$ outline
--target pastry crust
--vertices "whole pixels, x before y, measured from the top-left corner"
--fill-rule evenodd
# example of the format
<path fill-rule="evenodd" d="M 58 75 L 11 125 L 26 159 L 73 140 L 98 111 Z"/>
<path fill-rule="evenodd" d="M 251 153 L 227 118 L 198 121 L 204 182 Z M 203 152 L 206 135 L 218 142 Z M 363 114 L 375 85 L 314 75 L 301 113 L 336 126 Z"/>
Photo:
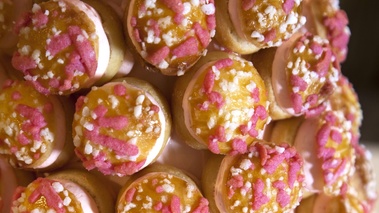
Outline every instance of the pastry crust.
<path fill-rule="evenodd" d="M 142 210 L 161 211 L 165 209 L 171 210 L 173 212 L 208 212 L 208 201 L 203 196 L 195 181 L 187 174 L 177 168 L 162 164 L 155 163 L 140 172 L 133 175 L 126 183 L 120 191 L 117 202 L 117 212 L 139 212 Z"/>
<path fill-rule="evenodd" d="M 110 82 L 100 87 L 93 87 L 91 91 L 85 96 L 80 96 L 76 104 L 76 110 L 75 117 L 72 128 L 76 154 L 82 160 L 85 167 L 89 170 L 96 168 L 105 175 L 117 175 L 121 176 L 130 175 L 140 170 L 155 161 L 166 145 L 170 136 L 171 128 L 171 119 L 168 106 L 163 96 L 151 85 L 148 82 L 134 78 L 127 77 L 113 82 Z"/>
<path fill-rule="evenodd" d="M 124 30 L 130 45 L 133 47 L 135 53 L 139 56 L 141 64 L 148 69 L 160 72 L 165 75 L 182 75 L 202 57 L 206 53 L 206 49 L 214 34 L 215 28 L 215 7 L 212 0 L 206 1 L 161 1 L 147 2 L 139 0 L 132 0 L 127 5 L 125 9 L 124 22 Z"/>
<path fill-rule="evenodd" d="M 218 52 L 210 52 L 207 56 L 203 57 L 193 68 L 188 74 L 179 78 L 175 84 L 173 96 L 173 109 L 175 125 L 179 134 L 187 144 L 197 149 L 208 149 L 212 152 L 218 154 L 228 154 L 243 153 L 254 138 L 263 138 L 263 128 L 271 121 L 268 115 L 268 105 L 265 86 L 259 75 L 251 63 L 235 55 Z"/>
<path fill-rule="evenodd" d="M 218 156 L 210 157 L 204 172 L 204 180 L 203 185 L 206 196 L 209 200 L 212 212 L 247 212 L 274 211 L 286 212 L 294 210 L 301 200 L 303 184 L 302 161 L 300 156 L 293 147 L 284 144 L 279 145 L 257 140 L 249 147 L 248 153 L 231 156 L 229 155 L 224 157 Z M 281 158 L 287 153 L 291 153 L 289 157 Z M 278 161 L 275 159 L 284 159 Z"/>
<path fill-rule="evenodd" d="M 293 4 L 289 5 L 288 2 L 276 1 L 266 2 L 268 1 L 239 1 L 221 0 L 216 2 L 216 34 L 215 38 L 222 44 L 233 51 L 240 54 L 248 54 L 256 52 L 261 49 L 278 46 L 284 41 L 290 38 L 305 22 L 305 18 L 301 14 L 301 1 L 292 2 Z"/>
<path fill-rule="evenodd" d="M 73 154 L 73 146 L 71 136 L 71 129 L 69 128 L 72 122 L 73 110 L 73 104 L 68 98 L 53 96 L 45 96 L 37 92 L 31 85 L 24 81 L 9 81 L 5 88 L 1 92 L 3 100 L 9 103 L 6 105 L 2 105 L 0 112 L 1 120 L 1 129 L 0 133 L 2 141 L 8 141 L 1 146 L 2 155 L 8 159 L 13 167 L 31 170 L 43 170 L 41 171 L 56 169 L 66 164 Z M 19 115 L 15 117 L 12 115 L 15 110 Z"/>

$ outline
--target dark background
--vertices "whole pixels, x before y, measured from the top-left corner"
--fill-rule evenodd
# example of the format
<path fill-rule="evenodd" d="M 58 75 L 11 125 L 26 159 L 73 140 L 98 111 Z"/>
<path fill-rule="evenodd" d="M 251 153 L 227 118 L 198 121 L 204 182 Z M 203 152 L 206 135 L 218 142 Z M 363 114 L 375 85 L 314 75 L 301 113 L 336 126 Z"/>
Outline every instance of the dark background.
<path fill-rule="evenodd" d="M 379 2 L 375 0 L 341 0 L 340 5 L 341 9 L 345 10 L 349 18 L 349 26 L 351 34 L 347 59 L 342 65 L 342 71 L 349 79 L 358 94 L 359 99 L 363 110 L 363 124 L 361 128 L 361 141 L 370 142 L 374 142 L 379 146 Z"/>

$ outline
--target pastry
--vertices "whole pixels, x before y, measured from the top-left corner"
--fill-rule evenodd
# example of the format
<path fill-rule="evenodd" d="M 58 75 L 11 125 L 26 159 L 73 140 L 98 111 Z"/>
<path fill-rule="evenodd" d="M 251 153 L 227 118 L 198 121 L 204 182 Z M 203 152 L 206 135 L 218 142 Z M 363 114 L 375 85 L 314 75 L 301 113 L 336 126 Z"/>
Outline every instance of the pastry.
<path fill-rule="evenodd" d="M 0 104 L 0 155 L 6 158 L 13 167 L 31 170 L 49 170 L 56 169 L 64 165 L 73 155 L 73 148 L 70 125 L 71 125 L 73 113 L 73 104 L 68 98 L 53 96 L 45 96 L 39 93 L 26 81 L 13 81 L 9 80 L 0 92 L 0 101 L 7 104 Z"/>
<path fill-rule="evenodd" d="M 329 196 L 324 193 L 315 194 L 312 196 L 303 200 L 300 205 L 296 210 L 296 213 L 314 213 L 319 212 L 332 213 L 336 212 L 343 213 L 348 213 L 357 212 L 355 213 L 373 212 L 375 203 L 377 196 L 375 177 L 371 160 L 371 153 L 360 144 L 357 148 L 357 158 L 355 164 L 355 171 L 353 176 L 351 176 L 349 182 L 342 186 L 343 194 L 336 196 Z"/>
<path fill-rule="evenodd" d="M 306 19 L 302 16 L 301 5 L 302 0 L 269 1 L 259 0 L 239 0 L 235 1 L 229 0 L 221 0 L 216 2 L 216 32 L 215 39 L 225 46 L 229 49 L 240 54 L 248 54 L 256 52 L 261 49 L 270 47 L 279 46 L 286 40 L 290 38 L 299 28 L 305 24 Z"/>
<path fill-rule="evenodd" d="M 8 81 L 9 77 L 9 76 L 5 68 L 2 64 L 1 62 L 0 64 L 0 92 L 1 90 L 1 89 L 6 82 L 7 79 Z"/>
<path fill-rule="evenodd" d="M 14 196 L 12 204 L 12 213 L 25 212 L 58 212 L 95 213 L 107 213 L 114 212 L 114 207 L 115 197 L 104 182 L 87 172 L 76 170 L 68 170 L 54 173 L 46 177 L 40 177 L 25 187 L 19 187 Z"/>
<path fill-rule="evenodd" d="M 329 40 L 332 47 L 332 49 L 336 56 L 338 61 L 343 62 L 345 61 L 347 56 L 348 50 L 348 44 L 350 37 L 350 30 L 348 26 L 349 22 L 346 12 L 339 7 L 339 0 L 304 0 L 303 7 L 304 5 L 303 15 L 307 18 L 307 22 L 304 27 L 310 32 L 316 35 L 318 35 Z"/>
<path fill-rule="evenodd" d="M 25 186 L 32 182 L 34 178 L 34 175 L 30 172 L 25 171 L 13 168 L 11 165 L 9 165 L 7 161 L 1 157 L 0 158 L 0 212 L 2 212 L 6 213 L 10 212 L 12 197 L 13 193 L 17 190 L 17 186 Z"/>
<path fill-rule="evenodd" d="M 204 171 L 202 183 L 205 195 L 209 199 L 211 212 L 292 212 L 302 199 L 302 191 L 304 183 L 303 164 L 302 159 L 295 149 L 287 144 L 277 145 L 263 141 L 256 140 L 250 145 L 247 153 L 231 156 L 213 155 L 208 161 Z"/>
<path fill-rule="evenodd" d="M 148 69 L 158 70 L 165 75 L 182 75 L 203 55 L 215 32 L 215 8 L 213 0 L 201 1 L 192 1 L 188 0 L 182 1 L 177 0 L 173 1 L 163 0 L 153 1 L 131 0 L 125 9 L 124 24 L 125 33 L 128 37 L 137 54 L 140 55 Z"/>
<path fill-rule="evenodd" d="M 172 99 L 173 115 L 176 130 L 184 142 L 196 149 L 208 149 L 212 152 L 218 154 L 231 154 L 242 153 L 246 151 L 248 146 L 256 138 L 262 138 L 265 125 L 270 122 L 265 85 L 252 63 L 235 55 L 219 52 L 209 52 L 209 54 L 201 59 L 191 70 L 189 73 L 177 79 L 175 83 Z"/>
<path fill-rule="evenodd" d="M 320 192 L 330 196 L 337 196 L 341 194 L 341 188 L 348 180 L 354 171 L 354 165 L 356 157 L 357 136 L 361 120 L 361 110 L 354 91 L 348 82 L 346 78 L 341 78 L 335 93 L 331 96 L 329 101 L 327 101 L 326 106 L 319 116 L 304 119 L 303 117 L 293 118 L 287 120 L 279 121 L 274 125 L 271 137 L 271 141 L 281 141 L 286 142 L 295 146 L 304 159 L 305 180 L 309 194 Z"/>
<path fill-rule="evenodd" d="M 85 96 L 79 97 L 76 103 L 76 110 L 72 127 L 76 155 L 83 161 L 84 167 L 89 170 L 96 169 L 106 175 L 116 175 L 121 176 L 130 175 L 140 170 L 155 161 L 166 145 L 171 132 L 171 119 L 167 104 L 159 92 L 147 82 L 134 78 L 124 78 L 114 82 L 110 82 L 100 87 L 93 87 L 91 91 Z"/>
<path fill-rule="evenodd" d="M 2 18 L 0 18 L 0 51 L 5 53 L 11 55 L 14 50 L 15 50 L 17 42 L 17 37 L 12 28 L 16 25 L 18 19 L 22 17 L 24 13 L 32 8 L 33 0 L 2 0 L 0 3 L 0 13 Z"/>
<path fill-rule="evenodd" d="M 117 213 L 132 212 L 139 212 L 143 211 L 150 212 L 197 212 L 208 213 L 209 211 L 208 200 L 203 197 L 202 193 L 193 179 L 182 171 L 176 168 L 161 164 L 153 164 L 140 172 L 133 175 L 131 179 L 126 183 L 119 193 L 116 206 L 117 206 Z"/>
<path fill-rule="evenodd" d="M 340 74 L 340 69 L 339 64 L 332 52 L 327 40 L 315 35 L 308 33 L 297 33 L 279 47 L 267 49 L 263 50 L 252 56 L 252 60 L 258 71 L 264 80 L 267 87 L 270 103 L 270 114 L 273 120 L 277 120 L 305 114 L 308 116 L 315 116 L 325 108 L 323 104 L 333 92 L 336 87 Z"/>
<path fill-rule="evenodd" d="M 98 1 L 90 0 L 83 1 L 75 0 L 61 0 L 57 1 L 52 0 L 33 5 L 30 12 L 20 21 L 15 30 L 18 34 L 19 40 L 17 44 L 17 51 L 13 54 L 12 63 L 15 68 L 23 73 L 25 79 L 32 83 L 37 90 L 44 94 L 53 94 L 66 95 L 71 94 L 83 88 L 88 88 L 96 83 L 103 83 L 111 79 L 119 69 L 125 57 L 124 56 L 125 47 L 120 23 L 116 14 L 112 13 L 111 7 Z"/>

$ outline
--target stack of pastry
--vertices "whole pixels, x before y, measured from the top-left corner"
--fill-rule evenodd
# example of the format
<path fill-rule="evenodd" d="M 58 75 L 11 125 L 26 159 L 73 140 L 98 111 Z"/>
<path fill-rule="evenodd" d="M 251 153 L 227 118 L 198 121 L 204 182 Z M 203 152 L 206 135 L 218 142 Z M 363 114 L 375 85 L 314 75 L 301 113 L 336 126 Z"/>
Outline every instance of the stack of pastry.
<path fill-rule="evenodd" d="M 348 19 L 336 0 L 277 0 L 273 1 L 249 0 L 115 0 L 111 1 L 81 0 L 37 0 L 22 4 L 18 1 L 0 0 L 1 29 L 0 40 L 1 57 L 0 76 L 0 212 L 253 212 L 373 212 L 377 193 L 369 153 L 359 142 L 362 114 L 358 98 L 351 84 L 344 75 L 340 65 L 346 58 L 349 38 Z"/>

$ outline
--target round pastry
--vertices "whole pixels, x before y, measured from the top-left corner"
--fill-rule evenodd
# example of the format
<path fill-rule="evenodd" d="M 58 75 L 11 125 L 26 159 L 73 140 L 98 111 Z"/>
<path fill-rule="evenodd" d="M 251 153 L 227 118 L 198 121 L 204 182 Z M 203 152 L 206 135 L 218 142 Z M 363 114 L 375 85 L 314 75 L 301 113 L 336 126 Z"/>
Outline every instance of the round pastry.
<path fill-rule="evenodd" d="M 354 171 L 354 164 L 356 156 L 357 137 L 362 116 L 360 106 L 353 89 L 348 83 L 346 78 L 342 78 L 338 83 L 338 87 L 335 92 L 326 103 L 326 108 L 319 116 L 305 119 L 301 118 L 294 118 L 277 122 L 273 128 L 271 140 L 276 141 L 285 141 L 295 146 L 304 159 L 305 182 L 310 193 L 318 192 L 322 192 L 328 195 L 337 196 L 341 194 L 341 188 L 348 180 Z"/>
<path fill-rule="evenodd" d="M 165 75 L 182 75 L 203 55 L 215 32 L 215 8 L 213 0 L 201 1 L 192 1 L 188 0 L 182 1 L 177 0 L 173 1 L 163 0 L 153 1 L 131 0 L 127 6 L 124 18 L 124 27 L 125 33 L 130 39 L 131 44 L 146 64 L 147 67 L 158 70 Z"/>
<path fill-rule="evenodd" d="M 108 83 L 100 87 L 93 87 L 91 91 L 85 96 L 79 97 L 76 104 L 76 110 L 72 127 L 76 155 L 83 161 L 84 167 L 89 170 L 96 168 L 104 174 L 121 176 L 130 175 L 140 170 L 155 161 L 166 145 L 171 132 L 171 120 L 167 103 L 160 93 L 147 82 L 134 78 L 124 78 L 117 81 Z"/>
<path fill-rule="evenodd" d="M 215 38 L 222 44 L 231 50 L 241 54 L 248 54 L 256 52 L 260 49 L 281 45 L 283 41 L 289 39 L 299 28 L 305 24 L 306 19 L 301 14 L 301 5 L 302 0 L 278 0 L 272 1 L 256 0 L 239 0 L 235 1 L 229 0 L 221 0 L 216 2 L 216 34 Z"/>
<path fill-rule="evenodd" d="M 0 3 L 0 12 L 1 16 L 0 21 L 0 51 L 10 54 L 15 50 L 17 42 L 17 35 L 14 33 L 13 28 L 18 19 L 22 17 L 26 11 L 31 10 L 33 1 L 31 0 L 2 0 Z"/>
<path fill-rule="evenodd" d="M 77 0 L 50 0 L 38 4 L 34 4 L 32 10 L 21 20 L 15 30 L 18 34 L 19 40 L 17 45 L 17 49 L 12 58 L 12 63 L 15 68 L 23 73 L 25 79 L 31 82 L 38 91 L 44 94 L 54 94 L 65 95 L 73 93 L 83 88 L 87 88 L 98 82 L 103 82 L 107 81 L 113 77 L 119 69 L 124 59 L 124 44 L 120 21 L 118 19 L 117 15 L 113 13 L 110 6 L 102 4 L 98 1 L 90 0 L 83 1 Z"/>
<path fill-rule="evenodd" d="M 61 171 L 46 177 L 40 177 L 31 183 L 26 187 L 19 187 L 14 196 L 12 204 L 12 213 L 31 212 L 53 212 L 62 213 L 66 212 L 87 213 L 107 213 L 114 212 L 114 205 L 115 197 L 106 185 L 90 173 L 78 170 L 70 170 L 66 171 Z"/>
<path fill-rule="evenodd" d="M 371 161 L 371 153 L 362 146 L 360 144 L 357 153 L 357 159 L 355 163 L 355 170 L 354 174 L 345 185 L 342 186 L 342 194 L 338 196 L 329 196 L 324 193 L 316 194 L 303 200 L 295 212 L 300 213 L 316 213 L 318 212 L 333 213 L 337 212 L 342 213 L 349 213 L 353 212 L 360 213 L 373 212 L 375 202 L 377 198 L 376 184 Z"/>
<path fill-rule="evenodd" d="M 282 45 L 277 48 L 272 48 L 260 51 L 252 56 L 252 60 L 258 71 L 264 80 L 267 87 L 270 103 L 270 114 L 273 120 L 277 120 L 305 114 L 308 116 L 314 116 L 321 112 L 325 107 L 322 103 L 326 101 L 333 92 L 340 75 L 340 67 L 332 52 L 327 40 L 321 38 L 308 33 L 303 34 L 297 33 Z"/>
<path fill-rule="evenodd" d="M 248 152 L 244 154 L 221 156 L 223 155 L 215 155 L 210 158 L 204 170 L 202 183 L 204 190 L 205 196 L 209 199 L 211 211 L 216 213 L 219 212 L 292 212 L 299 203 L 301 199 L 304 179 L 302 170 L 303 164 L 301 157 L 293 147 L 288 146 L 288 144 L 276 145 L 262 141 L 255 141 L 249 148 Z"/>
<path fill-rule="evenodd" d="M 270 122 L 265 86 L 262 80 L 252 63 L 237 56 L 220 52 L 211 52 L 204 57 L 193 67 L 189 73 L 177 79 L 174 88 L 172 102 L 175 126 L 176 130 L 186 143 L 192 147 L 198 149 L 208 149 L 212 152 L 218 154 L 231 154 L 242 153 L 246 151 L 248 146 L 256 138 L 262 138 L 265 125 Z"/>
<path fill-rule="evenodd" d="M 0 101 L 7 104 L 0 104 L 0 155 L 6 158 L 13 167 L 31 170 L 50 170 L 58 168 L 67 162 L 73 156 L 73 149 L 70 124 L 71 125 L 73 113 L 73 103 L 67 98 L 52 96 L 45 96 L 39 93 L 26 81 L 13 81 L 9 80 L 0 92 Z"/>
<path fill-rule="evenodd" d="M 1 157 L 0 158 L 0 212 L 2 212 L 6 213 L 10 212 L 11 206 L 12 196 L 15 191 L 16 191 L 18 185 L 19 186 L 25 186 L 30 183 L 34 179 L 34 175 L 32 173 L 25 171 L 16 169 L 11 166 L 10 166 L 6 160 Z"/>
<path fill-rule="evenodd" d="M 304 7 L 303 14 L 307 19 L 307 23 L 305 24 L 305 28 L 312 33 L 320 36 L 329 40 L 333 50 L 339 62 L 345 62 L 348 50 L 348 44 L 350 37 L 350 30 L 348 26 L 349 21 L 346 12 L 339 7 L 339 0 L 304 0 L 303 7 Z"/>
<path fill-rule="evenodd" d="M 195 182 L 186 174 L 177 168 L 161 164 L 153 164 L 140 172 L 133 175 L 131 179 L 126 183 L 119 193 L 116 206 L 117 210 L 117 213 L 132 212 L 139 212 L 143 211 L 150 212 L 200 212 L 207 213 L 209 212 L 208 201 L 202 194 Z"/>

